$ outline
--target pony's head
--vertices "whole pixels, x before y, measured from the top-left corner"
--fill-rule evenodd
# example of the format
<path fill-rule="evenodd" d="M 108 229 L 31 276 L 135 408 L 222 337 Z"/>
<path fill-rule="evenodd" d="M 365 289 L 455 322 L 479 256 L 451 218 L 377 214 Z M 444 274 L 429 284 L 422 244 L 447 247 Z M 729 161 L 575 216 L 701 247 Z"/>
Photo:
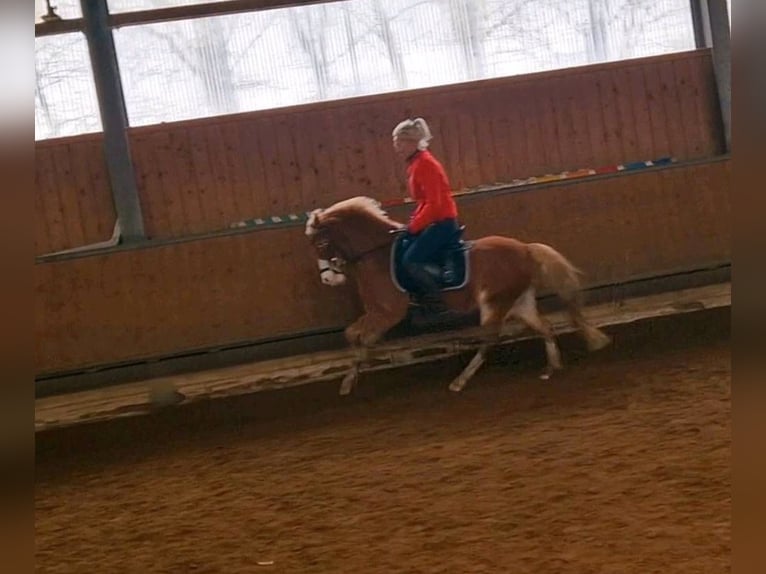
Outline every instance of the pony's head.
<path fill-rule="evenodd" d="M 322 283 L 332 286 L 340 286 L 346 283 L 345 267 L 347 263 L 355 263 L 364 257 L 390 244 L 392 240 L 389 231 L 401 227 L 401 224 L 389 219 L 376 200 L 366 197 L 355 197 L 337 203 L 325 210 L 317 209 L 310 213 L 305 228 L 305 232 L 316 254 Z"/>
<path fill-rule="evenodd" d="M 317 256 L 320 278 L 323 284 L 335 287 L 345 284 L 346 278 L 344 271 L 345 261 L 332 240 L 330 227 L 321 225 L 320 218 L 323 213 L 323 209 L 316 209 L 310 213 L 306 225 L 305 232 Z"/>

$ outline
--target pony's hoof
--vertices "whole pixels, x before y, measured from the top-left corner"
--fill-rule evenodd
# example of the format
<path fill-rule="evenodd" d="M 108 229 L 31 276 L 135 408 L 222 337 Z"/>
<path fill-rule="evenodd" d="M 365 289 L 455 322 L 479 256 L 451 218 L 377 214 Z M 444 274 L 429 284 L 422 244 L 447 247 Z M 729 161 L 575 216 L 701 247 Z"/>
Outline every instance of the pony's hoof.
<path fill-rule="evenodd" d="M 152 408 L 163 408 L 173 406 L 181 403 L 187 398 L 184 394 L 180 392 L 171 384 L 158 383 L 151 386 L 149 390 L 149 394 L 150 404 Z"/>
<path fill-rule="evenodd" d="M 461 381 L 458 380 L 453 382 L 448 387 L 450 391 L 454 392 L 458 392 L 462 391 L 465 385 L 466 384 Z"/>
<path fill-rule="evenodd" d="M 561 366 L 556 367 L 554 366 L 549 366 L 540 374 L 539 378 L 542 380 L 546 380 L 546 381 L 550 379 L 556 370 L 560 370 Z"/>
<path fill-rule="evenodd" d="M 595 330 L 587 334 L 587 345 L 589 352 L 596 352 L 612 344 L 612 338 L 601 330 Z"/>
<path fill-rule="evenodd" d="M 357 377 L 355 373 L 351 373 L 345 376 L 340 386 L 339 393 L 341 396 L 345 396 L 349 395 L 355 386 L 357 382 Z"/>
<path fill-rule="evenodd" d="M 347 396 L 351 393 L 353 385 L 349 384 L 342 383 L 339 389 L 339 395 L 342 396 Z"/>

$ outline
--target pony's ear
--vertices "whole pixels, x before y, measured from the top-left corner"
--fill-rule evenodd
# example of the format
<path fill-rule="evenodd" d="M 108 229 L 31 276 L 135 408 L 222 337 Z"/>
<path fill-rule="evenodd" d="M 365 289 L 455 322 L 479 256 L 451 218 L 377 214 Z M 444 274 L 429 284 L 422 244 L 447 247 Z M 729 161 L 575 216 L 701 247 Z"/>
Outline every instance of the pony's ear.
<path fill-rule="evenodd" d="M 320 223 L 319 218 L 323 210 L 321 209 L 315 209 L 309 213 L 305 228 L 305 233 L 309 238 L 317 234 Z"/>

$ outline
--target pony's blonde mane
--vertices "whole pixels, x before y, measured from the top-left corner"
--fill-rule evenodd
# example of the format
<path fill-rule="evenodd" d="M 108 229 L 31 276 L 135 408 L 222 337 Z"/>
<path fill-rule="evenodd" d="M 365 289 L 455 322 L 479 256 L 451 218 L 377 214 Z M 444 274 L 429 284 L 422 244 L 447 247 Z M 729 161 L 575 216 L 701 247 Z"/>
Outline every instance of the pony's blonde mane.
<path fill-rule="evenodd" d="M 365 216 L 388 228 L 398 228 L 403 225 L 390 218 L 382 208 L 380 203 L 373 198 L 362 196 L 357 196 L 339 202 L 324 210 L 321 214 L 321 219 L 328 220 L 341 220 L 347 217 L 357 215 Z"/>

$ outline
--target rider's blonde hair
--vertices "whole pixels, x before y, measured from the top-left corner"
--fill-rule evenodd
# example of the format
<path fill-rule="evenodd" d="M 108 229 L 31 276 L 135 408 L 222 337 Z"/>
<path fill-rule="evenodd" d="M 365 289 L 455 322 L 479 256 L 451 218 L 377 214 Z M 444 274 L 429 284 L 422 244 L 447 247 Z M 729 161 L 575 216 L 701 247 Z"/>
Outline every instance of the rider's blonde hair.
<path fill-rule="evenodd" d="M 419 118 L 403 120 L 394 129 L 392 133 L 392 137 L 411 140 L 417 142 L 418 149 L 424 150 L 429 146 L 429 142 L 432 138 L 431 132 L 425 120 L 419 117 Z"/>

